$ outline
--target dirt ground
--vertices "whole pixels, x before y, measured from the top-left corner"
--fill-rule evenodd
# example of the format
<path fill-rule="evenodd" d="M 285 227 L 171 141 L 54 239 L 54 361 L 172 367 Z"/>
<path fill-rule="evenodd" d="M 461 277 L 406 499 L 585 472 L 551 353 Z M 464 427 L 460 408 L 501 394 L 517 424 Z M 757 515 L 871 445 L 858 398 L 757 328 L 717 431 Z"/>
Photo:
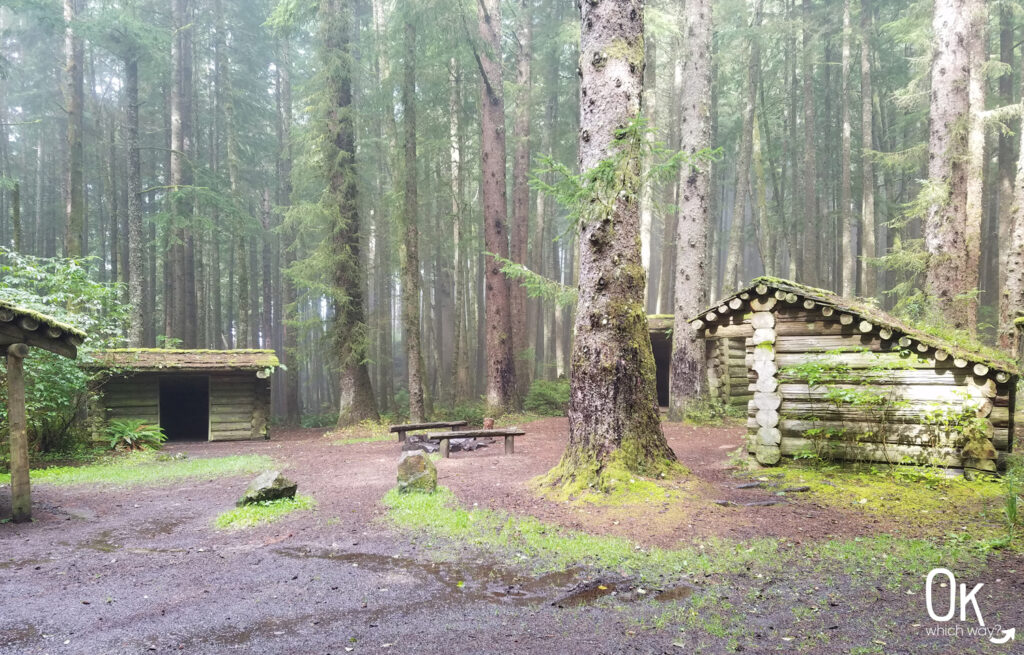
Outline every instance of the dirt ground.
<path fill-rule="evenodd" d="M 996 647 L 979 636 L 927 636 L 928 619 L 921 596 L 857 582 L 856 577 L 836 571 L 823 576 L 796 571 L 779 579 L 766 579 L 754 570 L 686 582 L 695 585 L 695 595 L 666 603 L 602 601 L 576 607 L 556 607 L 551 602 L 601 572 L 574 570 L 535 578 L 500 556 L 393 530 L 383 521 L 382 497 L 393 485 L 398 445 L 392 441 L 334 446 L 319 430 L 276 431 L 267 442 L 174 444 L 167 448 L 201 458 L 243 453 L 271 455 L 318 505 L 315 511 L 296 513 L 270 525 L 238 531 L 215 531 L 213 518 L 231 507 L 248 482 L 246 476 L 127 488 L 35 486 L 33 523 L 0 525 L 0 653 L 490 653 L 899 653 L 1024 652 L 1017 641 Z M 669 442 L 694 476 L 671 502 L 651 503 L 646 510 L 544 501 L 532 493 L 529 481 L 555 464 L 566 442 L 566 419 L 550 419 L 529 424 L 512 457 L 505 457 L 500 443 L 438 462 L 439 483 L 452 489 L 462 504 L 495 508 L 594 533 L 624 536 L 643 546 L 667 547 L 712 538 L 778 537 L 795 544 L 836 538 L 855 539 L 901 528 L 884 520 L 820 506 L 797 493 L 774 505 L 744 505 L 780 499 L 768 489 L 740 489 L 727 455 L 739 445 L 742 429 L 665 426 Z M 985 582 L 984 603 L 989 623 L 1024 629 L 1024 558 L 1006 553 L 994 556 L 974 582 Z M 9 490 L 0 487 L 0 517 L 9 512 Z"/>

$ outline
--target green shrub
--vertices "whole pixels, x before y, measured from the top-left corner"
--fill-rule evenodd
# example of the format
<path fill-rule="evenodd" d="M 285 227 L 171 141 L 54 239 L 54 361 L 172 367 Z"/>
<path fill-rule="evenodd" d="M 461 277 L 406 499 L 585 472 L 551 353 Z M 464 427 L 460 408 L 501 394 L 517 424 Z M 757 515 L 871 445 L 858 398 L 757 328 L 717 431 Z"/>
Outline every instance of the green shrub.
<path fill-rule="evenodd" d="M 531 385 L 528 393 L 524 401 L 524 408 L 527 412 L 547 416 L 562 416 L 566 414 L 570 398 L 570 381 L 564 378 L 560 378 L 552 381 L 536 379 Z"/>
<path fill-rule="evenodd" d="M 469 425 L 474 426 L 482 425 L 485 414 L 485 405 L 481 402 L 462 402 L 451 408 L 435 408 L 434 419 L 442 421 L 456 421 L 465 420 Z"/>
<path fill-rule="evenodd" d="M 301 426 L 305 428 L 311 428 L 332 427 L 338 424 L 338 414 L 327 412 L 325 413 L 303 415 L 300 421 Z"/>
<path fill-rule="evenodd" d="M 152 450 L 159 449 L 166 440 L 166 436 L 161 427 L 138 419 L 114 419 L 109 422 L 106 433 L 112 450 Z"/>
<path fill-rule="evenodd" d="M 80 359 L 89 359 L 91 350 L 123 346 L 128 309 L 121 299 L 123 288 L 121 284 L 96 282 L 97 258 L 70 259 L 37 257 L 21 254 L 0 246 L 0 277 L 5 301 L 49 316 L 87 332 L 87 340 L 79 350 Z M 78 419 L 96 389 L 96 380 L 70 359 L 36 348 L 26 363 L 26 402 L 30 448 L 37 452 L 75 451 L 87 445 L 89 433 Z M 6 444 L 8 430 L 5 370 L 0 366 L 0 443 Z"/>

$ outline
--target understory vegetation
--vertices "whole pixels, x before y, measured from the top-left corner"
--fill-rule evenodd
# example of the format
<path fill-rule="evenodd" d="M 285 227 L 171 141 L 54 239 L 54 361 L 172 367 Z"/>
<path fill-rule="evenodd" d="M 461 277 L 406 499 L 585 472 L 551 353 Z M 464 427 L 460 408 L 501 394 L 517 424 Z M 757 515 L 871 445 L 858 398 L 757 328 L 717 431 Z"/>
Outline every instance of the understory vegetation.
<path fill-rule="evenodd" d="M 194 459 L 183 456 L 174 456 L 148 452 L 137 452 L 126 455 L 109 457 L 88 465 L 78 466 L 60 466 L 32 470 L 31 477 L 33 484 L 49 484 L 62 486 L 91 484 L 121 487 L 167 483 L 187 478 L 205 477 L 214 478 L 254 473 L 274 467 L 274 460 L 268 456 L 258 455 L 239 455 Z M 10 475 L 3 472 L 0 476 L 0 484 L 10 484 Z"/>

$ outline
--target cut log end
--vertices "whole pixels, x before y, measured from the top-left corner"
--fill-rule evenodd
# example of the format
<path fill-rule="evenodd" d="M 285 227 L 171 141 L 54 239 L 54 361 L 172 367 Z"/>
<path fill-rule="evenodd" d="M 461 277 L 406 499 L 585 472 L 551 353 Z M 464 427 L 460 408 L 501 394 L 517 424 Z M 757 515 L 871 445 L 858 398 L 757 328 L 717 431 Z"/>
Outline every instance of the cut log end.
<path fill-rule="evenodd" d="M 854 317 L 849 314 L 842 314 L 840 317 L 840 323 L 843 325 L 850 325 L 854 322 Z"/>
<path fill-rule="evenodd" d="M 812 300 L 806 299 L 808 300 L 804 300 L 803 305 L 804 309 L 810 310 L 814 308 L 816 303 Z"/>
<path fill-rule="evenodd" d="M 861 333 L 870 333 L 874 328 L 873 324 L 865 320 L 863 320 L 859 323 L 858 328 Z"/>
<path fill-rule="evenodd" d="M 743 302 L 740 298 L 736 297 L 731 299 L 728 303 L 728 307 L 733 310 L 738 310 L 742 306 Z"/>
<path fill-rule="evenodd" d="M 834 308 L 826 306 L 823 306 L 821 310 L 822 315 L 826 317 L 831 317 L 834 313 Z"/>
<path fill-rule="evenodd" d="M 973 367 L 974 374 L 980 377 L 983 377 L 987 375 L 989 371 L 989 367 L 986 365 L 980 363 L 976 363 Z"/>

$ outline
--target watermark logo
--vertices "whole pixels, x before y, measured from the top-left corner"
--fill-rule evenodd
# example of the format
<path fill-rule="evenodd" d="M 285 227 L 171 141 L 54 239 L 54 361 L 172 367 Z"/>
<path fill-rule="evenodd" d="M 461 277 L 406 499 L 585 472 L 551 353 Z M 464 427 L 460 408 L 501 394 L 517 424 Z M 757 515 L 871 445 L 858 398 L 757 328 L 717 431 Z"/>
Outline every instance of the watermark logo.
<path fill-rule="evenodd" d="M 974 636 L 987 637 L 990 642 L 996 644 L 1004 644 L 1015 639 L 1016 628 L 1004 629 L 1000 626 L 986 627 L 982 612 L 977 599 L 978 592 L 984 587 L 984 583 L 977 584 L 969 592 L 965 583 L 957 584 L 954 574 L 946 568 L 937 568 L 930 571 L 926 579 L 925 597 L 927 610 L 930 618 L 937 623 L 944 624 L 954 620 L 959 609 L 959 623 L 952 625 L 935 626 L 927 629 L 927 633 L 931 636 L 951 637 L 956 636 Z M 939 589 L 948 586 L 948 601 L 944 598 L 945 594 L 941 591 L 936 596 L 935 587 L 937 578 L 946 578 L 947 584 L 939 584 Z M 977 622 L 978 626 L 966 626 L 960 625 L 967 621 L 968 609 L 972 610 Z M 945 607 L 946 611 L 941 614 L 936 611 L 936 603 L 940 608 Z"/>

